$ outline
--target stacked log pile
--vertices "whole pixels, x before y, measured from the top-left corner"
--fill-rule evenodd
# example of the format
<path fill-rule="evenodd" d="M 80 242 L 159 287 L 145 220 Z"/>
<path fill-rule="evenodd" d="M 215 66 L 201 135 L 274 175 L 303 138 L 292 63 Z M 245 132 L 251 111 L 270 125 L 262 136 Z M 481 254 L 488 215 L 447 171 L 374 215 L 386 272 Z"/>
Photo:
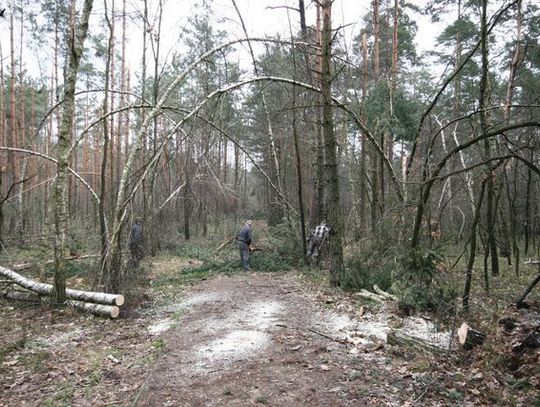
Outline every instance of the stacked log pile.
<path fill-rule="evenodd" d="M 119 317 L 120 306 L 124 304 L 124 296 L 120 294 L 112 294 L 97 292 L 77 290 L 67 288 L 66 293 L 67 300 L 66 304 L 75 308 L 97 315 L 109 317 L 113 319 Z M 25 277 L 10 269 L 0 266 L 0 275 L 8 279 L 5 282 L 6 288 L 0 290 L 0 296 L 10 299 L 40 302 L 45 298 L 53 297 L 55 287 L 51 284 L 42 283 Z M 14 289 L 14 284 L 25 289 L 21 290 Z"/>

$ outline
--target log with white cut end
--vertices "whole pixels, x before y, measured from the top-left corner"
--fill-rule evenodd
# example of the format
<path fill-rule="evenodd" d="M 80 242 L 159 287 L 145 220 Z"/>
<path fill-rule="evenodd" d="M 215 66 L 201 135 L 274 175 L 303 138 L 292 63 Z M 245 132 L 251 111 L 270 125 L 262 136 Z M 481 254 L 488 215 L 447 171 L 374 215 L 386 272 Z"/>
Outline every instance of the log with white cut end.
<path fill-rule="evenodd" d="M 472 329 L 467 323 L 463 323 L 459 329 L 457 333 L 459 342 L 463 349 L 470 350 L 474 348 L 475 346 L 480 345 L 485 341 L 486 335 L 479 331 Z"/>
<path fill-rule="evenodd" d="M 85 291 L 70 289 L 66 289 L 66 296 L 68 299 L 80 301 L 90 302 L 114 306 L 121 306 L 124 302 L 124 296 L 120 294 L 114 294 L 95 292 Z M 29 290 L 41 295 L 52 295 L 54 291 L 54 286 L 50 284 L 42 283 L 36 281 L 25 277 L 9 269 L 0 266 L 0 274 L 6 277 L 15 283 Z"/>

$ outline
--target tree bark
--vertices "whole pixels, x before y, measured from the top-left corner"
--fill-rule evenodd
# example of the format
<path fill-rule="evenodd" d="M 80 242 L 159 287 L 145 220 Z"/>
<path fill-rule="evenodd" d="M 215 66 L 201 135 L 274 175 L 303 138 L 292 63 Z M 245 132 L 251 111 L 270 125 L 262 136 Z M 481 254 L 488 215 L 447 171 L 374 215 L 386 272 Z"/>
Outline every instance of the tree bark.
<path fill-rule="evenodd" d="M 488 130 L 489 120 L 487 108 L 489 103 L 490 94 L 489 85 L 489 70 L 488 47 L 487 6 L 489 0 L 482 0 L 481 7 L 482 7 L 481 18 L 481 52 L 482 62 L 479 103 L 480 119 L 480 126 L 482 134 L 486 134 Z M 499 276 L 499 271 L 498 252 L 495 233 L 496 213 L 496 208 L 494 204 L 495 195 L 494 174 L 492 164 L 488 161 L 488 170 L 489 174 L 487 184 L 486 220 L 487 226 L 487 245 L 491 258 L 491 271 L 493 276 Z M 484 141 L 484 158 L 487 162 L 491 157 L 491 151 L 490 140 L 486 138 Z"/>
<path fill-rule="evenodd" d="M 485 188 L 485 181 L 482 181 L 481 188 L 477 203 L 475 207 L 474 216 L 473 221 L 471 225 L 470 240 L 470 252 L 469 257 L 466 268 L 466 277 L 463 294 L 462 295 L 462 305 L 465 312 L 469 312 L 469 306 L 470 294 L 472 283 L 472 276 L 474 263 L 476 254 L 477 242 L 477 227 L 480 217 L 481 205 L 482 205 Z"/>
<path fill-rule="evenodd" d="M 341 209 L 338 163 L 337 151 L 338 146 L 334 128 L 334 123 L 332 103 L 332 72 L 331 67 L 332 59 L 332 25 L 331 16 L 332 0 L 321 1 L 323 21 L 322 38 L 322 82 L 321 86 L 322 100 L 323 130 L 325 149 L 327 174 L 326 205 L 328 212 L 328 223 L 330 227 L 329 242 L 330 280 L 332 285 L 340 285 L 344 271 L 342 242 L 343 224 Z"/>
<path fill-rule="evenodd" d="M 368 177 L 367 172 L 368 144 L 366 136 L 363 131 L 361 137 L 360 176 L 360 205 L 359 209 L 360 223 L 360 230 L 364 232 L 367 228 L 367 215 L 368 193 Z M 361 44 L 362 63 L 361 88 L 361 102 L 362 110 L 359 115 L 361 120 L 365 123 L 365 108 L 364 108 L 367 95 L 369 69 L 368 56 L 368 49 L 367 34 L 363 32 Z"/>
<path fill-rule="evenodd" d="M 326 212 L 324 196 L 325 196 L 325 173 L 324 169 L 325 161 L 322 130 L 322 115 L 321 111 L 322 101 L 322 95 L 318 93 L 315 96 L 315 115 L 314 132 L 316 136 L 313 154 L 313 161 L 312 165 L 314 169 L 312 182 L 313 188 L 313 192 L 311 206 L 311 216 L 313 223 L 317 223 L 326 217 Z M 316 2 L 316 33 L 317 44 L 322 50 L 322 27 L 321 6 L 319 2 Z M 322 62 L 322 56 L 320 52 L 317 52 L 316 63 L 316 73 L 314 82 L 314 86 L 321 88 Z"/>
<path fill-rule="evenodd" d="M 100 201 L 99 210 L 100 232 L 102 260 L 102 264 L 108 250 L 106 228 L 106 202 L 108 179 L 110 179 L 110 187 L 113 183 L 113 179 L 107 176 L 107 170 L 109 165 L 112 167 L 112 162 L 109 164 L 110 147 L 111 135 L 110 137 L 109 119 L 103 120 L 103 140 L 102 157 L 100 177 Z M 109 100 L 110 76 L 114 38 L 113 24 L 111 21 L 107 7 L 107 1 L 104 1 L 104 9 L 105 18 L 109 31 L 104 77 L 105 78 L 104 89 L 104 95 L 102 104 L 103 114 L 107 114 L 109 110 Z"/>
<path fill-rule="evenodd" d="M 64 89 L 64 104 L 60 126 L 57 146 L 58 150 L 57 177 L 54 191 L 55 209 L 55 242 L 54 246 L 55 256 L 55 298 L 57 302 L 63 303 L 66 297 L 65 274 L 65 261 L 68 220 L 68 197 L 67 193 L 68 181 L 67 173 L 70 157 L 72 134 L 72 128 L 75 106 L 75 91 L 80 62 L 84 48 L 84 42 L 87 36 L 89 19 L 93 4 L 93 0 L 85 0 L 80 21 L 76 28 L 73 22 L 73 30 L 68 36 L 68 47 L 69 51 Z"/>

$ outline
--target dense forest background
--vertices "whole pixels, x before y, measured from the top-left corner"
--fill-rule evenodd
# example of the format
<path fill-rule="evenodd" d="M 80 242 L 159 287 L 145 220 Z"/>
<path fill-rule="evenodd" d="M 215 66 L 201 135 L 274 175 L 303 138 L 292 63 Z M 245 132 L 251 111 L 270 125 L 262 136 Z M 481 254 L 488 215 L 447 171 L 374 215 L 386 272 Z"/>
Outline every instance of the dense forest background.
<path fill-rule="evenodd" d="M 100 252 L 94 284 L 109 292 L 123 291 L 129 270 L 125 248 L 133 220 L 142 221 L 148 256 L 192 242 L 215 246 L 234 235 L 245 218 L 264 220 L 272 247 L 269 261 L 301 266 L 310 229 L 325 218 L 331 229 L 325 263 L 333 284 L 346 288 L 379 286 L 399 293 L 406 304 L 431 307 L 458 297 L 467 310 L 474 280 L 489 292 L 491 279 L 503 272 L 519 275 L 523 259 L 540 257 L 540 9 L 534 0 L 428 1 L 422 8 L 402 0 L 367 1 L 365 17 L 355 25 L 354 43 L 346 44 L 342 28 L 332 23 L 332 0 L 285 2 L 279 11 L 289 16 L 289 30 L 276 37 L 249 38 L 240 1 L 230 0 L 246 36 L 231 35 L 212 0 L 201 1 L 184 26 L 174 28 L 179 40 L 166 48 L 162 28 L 165 0 L 44 1 L 12 0 L 3 2 L 0 76 L 0 241 L 3 252 L 33 248 L 43 259 L 54 257 L 54 282 L 57 301 L 65 299 L 66 259 L 70 253 Z M 419 54 L 416 17 L 422 13 L 442 29 L 434 49 Z M 448 271 L 458 276 L 456 285 L 448 286 Z M 449 260 L 441 271 L 441 256 Z"/>

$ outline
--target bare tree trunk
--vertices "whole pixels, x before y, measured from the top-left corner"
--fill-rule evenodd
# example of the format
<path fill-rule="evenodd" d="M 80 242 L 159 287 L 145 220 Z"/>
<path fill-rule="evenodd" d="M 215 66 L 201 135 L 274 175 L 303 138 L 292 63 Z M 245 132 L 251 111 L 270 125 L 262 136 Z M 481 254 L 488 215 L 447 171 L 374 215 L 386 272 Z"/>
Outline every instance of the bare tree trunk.
<path fill-rule="evenodd" d="M 506 95 L 503 112 L 505 120 L 508 124 L 515 86 L 515 79 L 519 68 L 523 60 L 524 54 L 522 44 L 522 1 L 518 0 L 517 5 L 516 28 L 516 42 L 512 59 L 510 63 L 510 67 Z M 507 171 L 504 171 L 504 178 L 506 189 L 506 196 L 509 208 L 510 216 L 509 222 L 510 224 L 510 233 L 512 241 L 512 249 L 515 259 L 515 274 L 519 276 L 520 254 L 519 245 L 517 239 L 516 223 L 517 221 L 516 194 L 511 194 L 510 189 L 510 183 Z M 514 191 L 516 191 L 516 179 L 518 171 L 517 160 L 514 167 Z"/>
<path fill-rule="evenodd" d="M 85 0 L 79 24 L 76 26 L 74 15 L 68 40 L 68 57 L 64 90 L 64 102 L 58 139 L 58 150 L 57 177 L 54 190 L 55 206 L 55 275 L 54 281 L 56 302 L 63 303 L 66 298 L 66 282 L 65 265 L 68 215 L 67 177 L 69 160 L 69 152 L 71 151 L 72 129 L 73 118 L 75 113 L 75 93 L 78 70 L 84 47 L 84 42 L 87 36 L 89 19 L 93 4 L 93 0 Z"/>
<path fill-rule="evenodd" d="M 25 156 L 22 160 L 19 169 L 19 178 L 16 180 L 19 184 L 17 193 L 16 208 L 17 217 L 16 222 L 16 232 L 18 236 L 18 243 L 20 247 L 25 246 L 26 226 L 24 198 L 25 180 L 28 163 L 28 156 Z M 24 75 L 23 62 L 23 47 L 20 47 L 19 58 L 19 74 L 18 78 L 19 86 L 19 108 L 17 124 L 18 128 L 20 146 L 27 148 L 25 114 Z M 22 7 L 20 10 L 21 15 L 20 26 L 20 37 L 19 41 L 23 44 L 24 28 L 24 10 Z M 12 81 L 16 81 L 14 77 Z"/>
<path fill-rule="evenodd" d="M 11 141 L 10 145 L 15 148 L 19 147 L 19 142 L 18 127 L 16 119 L 17 118 L 16 105 L 16 66 L 17 64 L 15 56 L 14 31 L 15 31 L 14 20 L 14 13 L 11 13 L 10 18 L 10 43 L 11 47 L 10 51 L 11 67 L 10 99 L 10 127 Z M 8 152 L 8 165 L 10 168 L 11 178 L 9 182 L 14 185 L 19 179 L 19 168 L 17 155 Z M 10 222 L 10 234 L 13 232 L 12 229 L 13 222 Z"/>
<path fill-rule="evenodd" d="M 321 3 L 323 22 L 322 37 L 322 82 L 321 87 L 323 99 L 322 101 L 323 129 L 328 180 L 326 195 L 326 208 L 333 208 L 328 213 L 328 222 L 331 228 L 329 241 L 330 273 L 331 283 L 334 285 L 340 285 L 344 271 L 342 242 L 343 224 L 341 209 L 339 180 L 337 151 L 338 147 L 334 127 L 331 87 L 332 75 L 331 65 L 332 51 L 332 25 L 331 14 L 332 0 L 323 0 Z"/>
<path fill-rule="evenodd" d="M 529 255 L 529 251 L 531 232 L 533 231 L 533 227 L 532 205 L 531 201 L 532 197 L 532 189 L 533 181 L 532 172 L 530 168 L 528 168 L 527 175 L 525 200 L 526 198 L 525 209 L 525 215 L 524 236 L 525 234 L 524 251 L 525 255 Z M 531 150 L 531 157 L 533 153 Z"/>
<path fill-rule="evenodd" d="M 304 260 L 306 262 L 307 245 L 304 206 L 303 189 L 302 166 L 298 135 L 296 120 L 296 89 L 293 89 L 293 104 L 292 108 L 293 112 L 292 125 L 295 153 L 297 176 L 297 191 L 299 208 L 302 249 Z"/>
<path fill-rule="evenodd" d="M 187 143 L 189 143 L 186 149 L 185 166 L 185 184 L 186 186 L 184 196 L 184 236 L 185 240 L 189 240 L 191 236 L 190 227 L 190 221 L 192 210 L 192 204 L 191 171 L 191 150 L 190 146 L 191 141 L 188 140 Z"/>
<path fill-rule="evenodd" d="M 326 212 L 324 196 L 325 194 L 325 185 L 324 176 L 325 178 L 324 165 L 325 161 L 322 131 L 322 116 L 321 112 L 322 100 L 322 95 L 316 94 L 315 123 L 315 131 L 316 137 L 313 156 L 314 158 L 313 167 L 316 171 L 313 171 L 314 175 L 312 182 L 313 186 L 312 206 L 312 218 L 315 224 L 326 217 Z M 320 48 L 322 48 L 322 30 L 321 5 L 316 1 L 317 19 L 316 23 L 317 41 Z M 316 86 L 321 87 L 322 59 L 320 52 L 317 52 L 317 65 L 315 78 Z"/>
<path fill-rule="evenodd" d="M 371 211 L 371 231 L 372 235 L 376 234 L 377 223 L 381 212 L 381 201 L 384 183 L 383 176 L 383 166 L 381 162 L 382 158 L 374 146 L 372 145 L 370 157 L 371 187 L 372 192 Z M 373 0 L 372 3 L 373 34 L 374 38 L 372 54 L 373 58 L 373 68 L 374 80 L 377 82 L 380 78 L 380 27 L 379 0 Z M 384 150 L 384 133 L 381 133 L 379 143 L 383 152 Z"/>
<path fill-rule="evenodd" d="M 126 83 L 127 74 L 126 73 L 127 68 L 126 61 L 127 56 L 126 53 L 126 26 L 127 22 L 126 9 L 126 0 L 122 0 L 122 27 L 121 50 L 121 57 L 120 88 L 121 92 L 119 105 L 123 108 L 126 104 L 126 100 L 127 98 L 126 93 L 128 89 Z M 129 123 L 125 116 L 122 115 L 118 117 L 117 126 L 116 160 L 116 171 L 117 177 L 120 177 L 122 164 L 123 164 L 122 149 L 124 133 L 128 131 Z"/>
<path fill-rule="evenodd" d="M 360 230 L 364 232 L 367 228 L 367 214 L 368 194 L 368 190 L 367 186 L 368 182 L 368 176 L 366 170 L 367 166 L 368 148 L 367 138 L 365 134 L 362 133 L 360 164 L 360 206 L 359 210 L 360 222 Z M 361 42 L 362 66 L 361 97 L 361 106 L 365 106 L 365 102 L 367 97 L 368 77 L 369 68 L 368 59 L 368 52 L 367 33 L 363 33 Z M 360 114 L 361 120 L 365 122 L 365 112 L 363 108 Z"/>
<path fill-rule="evenodd" d="M 147 244 L 151 256 L 156 256 L 160 246 L 160 239 L 158 231 L 159 223 L 157 205 L 157 192 L 155 187 L 157 174 L 155 170 L 150 175 L 148 183 L 149 188 L 146 188 L 147 195 L 146 199 L 148 207 L 148 212 L 145 212 L 146 222 Z M 153 105 L 157 105 L 160 81 L 159 74 L 159 63 L 161 47 L 161 41 L 160 43 L 163 9 L 163 5 L 162 0 L 158 1 L 158 15 L 157 20 L 153 27 L 153 37 L 151 43 L 154 60 L 154 75 L 152 89 L 152 97 Z M 157 142 L 159 135 L 159 123 L 157 115 L 153 121 L 152 125 L 153 139 L 153 154 L 157 154 Z"/>
<path fill-rule="evenodd" d="M 471 230 L 469 239 L 470 241 L 470 250 L 469 257 L 466 268 L 466 277 L 464 289 L 462 296 L 462 305 L 465 312 L 469 312 L 469 306 L 470 294 L 472 283 L 472 276 L 475 258 L 476 257 L 477 239 L 477 227 L 480 217 L 481 207 L 485 189 L 486 180 L 484 180 L 481 185 L 480 193 L 475 208 L 473 221 L 471 225 Z"/>
<path fill-rule="evenodd" d="M 107 175 L 107 171 L 109 164 L 110 137 L 109 120 L 105 119 L 103 122 L 103 144 L 100 180 L 100 201 L 99 210 L 100 228 L 101 246 L 102 264 L 108 251 L 107 243 L 106 222 L 106 203 L 108 179 Z M 109 16 L 107 5 L 107 0 L 104 0 L 105 18 L 109 31 L 107 54 L 105 66 L 105 71 L 104 75 L 105 79 L 103 105 L 102 103 L 103 114 L 107 114 L 109 110 L 110 73 L 112 61 L 111 53 L 113 52 L 114 34 L 113 25 Z M 110 178 L 112 185 L 114 179 Z M 114 13 L 112 9 L 111 14 Z"/>
<path fill-rule="evenodd" d="M 455 79 L 455 93 L 454 97 L 455 105 L 455 109 L 457 113 L 461 112 L 462 101 L 461 92 L 461 74 L 458 74 Z M 454 69 L 458 69 L 461 63 L 462 55 L 462 47 L 461 32 L 458 31 L 456 34 L 456 56 L 455 60 Z M 458 5 L 457 18 L 459 22 L 462 17 L 462 0 L 458 0 Z"/>
<path fill-rule="evenodd" d="M 488 114 L 487 110 L 490 93 L 488 78 L 489 71 L 488 48 L 487 17 L 487 6 L 488 0 L 482 0 L 481 29 L 481 44 L 482 66 L 479 101 L 480 121 L 481 130 L 484 135 L 488 130 Z M 494 187 L 494 176 L 492 163 L 488 162 L 489 175 L 487 183 L 486 221 L 487 223 L 487 247 L 491 255 L 491 270 L 493 276 L 498 276 L 499 272 L 498 251 L 496 243 L 495 229 L 496 217 L 496 209 L 494 203 L 495 196 Z M 484 152 L 486 161 L 490 159 L 491 155 L 491 150 L 490 141 L 486 138 L 484 141 Z"/>

